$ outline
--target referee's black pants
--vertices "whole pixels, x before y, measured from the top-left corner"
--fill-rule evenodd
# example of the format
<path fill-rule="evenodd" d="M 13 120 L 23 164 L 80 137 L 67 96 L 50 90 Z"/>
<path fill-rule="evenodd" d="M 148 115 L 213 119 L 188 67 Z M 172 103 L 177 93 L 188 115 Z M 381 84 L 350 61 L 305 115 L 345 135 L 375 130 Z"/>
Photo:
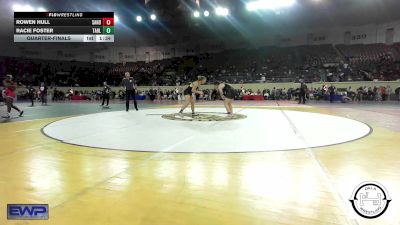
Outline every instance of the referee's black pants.
<path fill-rule="evenodd" d="M 305 104 L 306 100 L 306 93 L 304 92 L 300 92 L 299 95 L 299 103 L 297 104 Z"/>
<path fill-rule="evenodd" d="M 103 94 L 102 97 L 102 107 L 105 103 L 106 100 L 107 102 L 106 101 L 108 107 L 109 104 L 110 96 L 109 94 Z"/>
<path fill-rule="evenodd" d="M 34 104 L 34 96 L 35 95 L 31 94 L 30 93 L 29 98 L 31 102 L 31 105 L 33 108 Z"/>
<path fill-rule="evenodd" d="M 129 101 L 131 97 L 132 96 L 134 100 L 134 105 L 136 110 L 138 110 L 136 98 L 135 90 L 126 90 L 126 96 L 125 94 L 126 100 L 126 111 L 129 111 Z"/>

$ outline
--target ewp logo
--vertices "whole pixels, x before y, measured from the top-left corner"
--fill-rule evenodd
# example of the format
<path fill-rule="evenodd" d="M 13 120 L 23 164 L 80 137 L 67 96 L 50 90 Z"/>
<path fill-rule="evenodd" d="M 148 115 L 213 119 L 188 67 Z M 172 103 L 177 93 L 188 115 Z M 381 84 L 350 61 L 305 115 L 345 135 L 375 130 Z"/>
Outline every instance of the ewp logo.
<path fill-rule="evenodd" d="M 47 204 L 8 204 L 7 207 L 7 219 L 10 220 L 47 220 L 49 217 L 49 209 Z"/>

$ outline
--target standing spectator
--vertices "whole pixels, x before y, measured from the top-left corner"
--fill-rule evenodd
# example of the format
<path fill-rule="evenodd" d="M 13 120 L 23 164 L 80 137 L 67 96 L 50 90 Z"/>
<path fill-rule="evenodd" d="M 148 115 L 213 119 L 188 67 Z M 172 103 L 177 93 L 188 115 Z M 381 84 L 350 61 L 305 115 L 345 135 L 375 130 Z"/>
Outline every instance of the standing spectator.
<path fill-rule="evenodd" d="M 34 105 L 35 90 L 36 91 L 32 86 L 33 85 L 30 85 L 27 87 L 28 97 L 30 99 L 31 103 L 31 107 L 35 106 Z"/>
<path fill-rule="evenodd" d="M 138 110 L 135 91 L 136 88 L 134 79 L 131 77 L 129 72 L 125 72 L 125 77 L 122 81 L 122 86 L 124 87 L 126 94 L 125 92 L 126 104 L 126 110 L 128 113 L 129 109 L 129 102 L 131 97 L 133 97 L 135 109 L 136 109 L 137 112 Z"/>
<path fill-rule="evenodd" d="M 48 88 L 46 84 L 43 82 L 41 82 L 41 85 L 39 89 L 40 93 L 41 101 L 42 105 L 47 105 L 47 92 Z"/>
<path fill-rule="evenodd" d="M 363 99 L 363 88 L 361 87 L 360 86 L 357 90 L 357 95 L 356 99 L 359 101 L 362 101 Z"/>
<path fill-rule="evenodd" d="M 275 94 L 275 100 L 280 100 L 281 93 L 281 89 L 276 89 Z"/>
<path fill-rule="evenodd" d="M 392 90 L 390 85 L 387 85 L 386 91 L 388 100 L 390 100 L 390 97 L 392 93 Z"/>
<path fill-rule="evenodd" d="M 297 104 L 305 104 L 306 100 L 307 85 L 303 82 L 302 82 L 300 87 L 299 96 L 299 103 Z"/>
<path fill-rule="evenodd" d="M 101 95 L 102 93 L 102 102 L 101 106 L 104 106 L 105 101 L 107 101 L 106 107 L 110 106 L 109 105 L 110 95 L 111 89 L 109 85 L 108 86 L 106 81 L 105 83 L 104 81 L 103 86 L 104 84 L 103 89 Z"/>
<path fill-rule="evenodd" d="M 380 90 L 382 98 L 382 101 L 386 101 L 387 95 L 388 97 L 386 87 L 382 86 Z"/>
<path fill-rule="evenodd" d="M 332 84 L 329 88 L 330 98 L 330 103 L 333 103 L 334 101 L 335 93 L 335 89 L 336 89 Z"/>
<path fill-rule="evenodd" d="M 275 100 L 276 90 L 274 86 L 271 92 L 271 99 L 274 100 Z"/>
<path fill-rule="evenodd" d="M 351 86 L 349 86 L 349 88 L 347 90 L 347 97 L 351 99 L 353 102 L 355 99 L 356 94 L 353 92 L 353 91 Z"/>
<path fill-rule="evenodd" d="M 397 97 L 397 100 L 400 101 L 400 87 L 398 87 L 395 89 L 395 93 Z"/>
<path fill-rule="evenodd" d="M 74 94 L 73 90 L 71 89 L 69 89 L 66 98 L 67 96 L 68 100 L 72 100 L 71 99 Z"/>
<path fill-rule="evenodd" d="M 57 88 L 54 88 L 53 93 L 52 101 L 58 101 L 58 92 Z"/>

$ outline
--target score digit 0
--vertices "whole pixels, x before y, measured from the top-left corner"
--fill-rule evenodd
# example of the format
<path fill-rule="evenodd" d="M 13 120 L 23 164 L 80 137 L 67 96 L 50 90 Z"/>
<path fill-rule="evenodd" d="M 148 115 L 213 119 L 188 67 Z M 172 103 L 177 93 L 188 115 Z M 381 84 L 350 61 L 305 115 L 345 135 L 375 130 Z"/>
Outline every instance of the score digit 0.
<path fill-rule="evenodd" d="M 114 34 L 114 27 L 112 26 L 103 26 L 103 34 Z"/>
<path fill-rule="evenodd" d="M 103 26 L 114 26 L 114 18 L 103 18 Z"/>

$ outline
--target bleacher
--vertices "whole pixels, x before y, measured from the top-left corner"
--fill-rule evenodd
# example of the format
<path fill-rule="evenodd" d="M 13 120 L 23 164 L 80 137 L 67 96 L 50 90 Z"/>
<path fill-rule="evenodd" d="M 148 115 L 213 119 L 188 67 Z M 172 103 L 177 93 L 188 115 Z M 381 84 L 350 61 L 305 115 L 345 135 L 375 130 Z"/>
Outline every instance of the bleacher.
<path fill-rule="evenodd" d="M 145 85 L 174 85 L 178 82 L 183 83 L 191 82 L 198 75 L 202 74 L 208 76 L 210 82 L 220 80 L 231 83 L 280 82 L 291 82 L 300 80 L 311 81 L 319 81 L 327 79 L 328 81 L 367 80 L 373 79 L 384 80 L 394 80 L 399 79 L 399 68 L 400 42 L 392 45 L 379 44 L 359 45 L 325 45 L 286 47 L 277 47 L 271 46 L 254 49 L 247 49 L 229 50 L 218 53 L 153 61 L 149 63 L 141 62 L 113 63 L 98 63 L 67 61 L 45 60 L 4 57 L 0 57 L 0 67 L 1 75 L 13 74 L 19 82 L 36 85 L 41 81 L 58 86 L 100 86 L 104 80 L 113 85 L 118 85 L 124 73 L 128 71 L 135 75 L 139 83 Z"/>

